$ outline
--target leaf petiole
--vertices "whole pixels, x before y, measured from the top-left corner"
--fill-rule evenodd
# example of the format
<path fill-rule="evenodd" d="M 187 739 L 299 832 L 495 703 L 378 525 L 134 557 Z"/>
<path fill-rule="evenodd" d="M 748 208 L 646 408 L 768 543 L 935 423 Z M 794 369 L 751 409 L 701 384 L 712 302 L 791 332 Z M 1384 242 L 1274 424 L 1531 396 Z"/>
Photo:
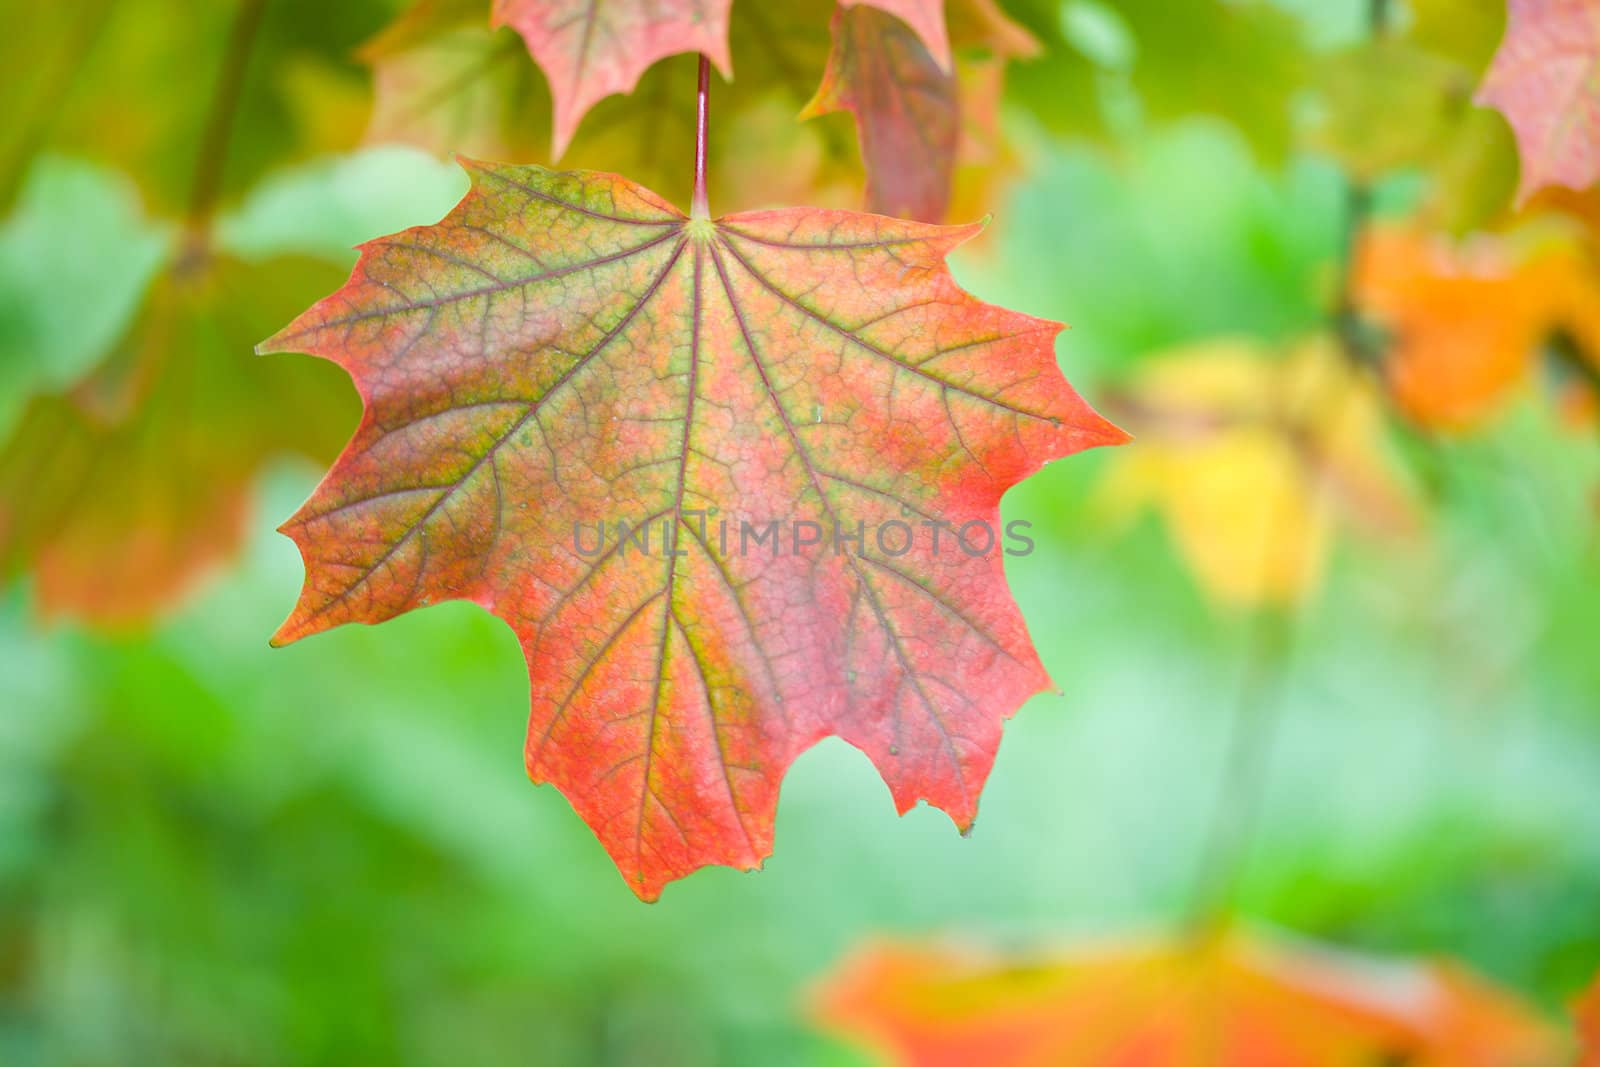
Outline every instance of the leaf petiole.
<path fill-rule="evenodd" d="M 710 218 L 706 178 L 709 89 L 710 77 L 710 60 L 702 52 L 699 56 L 696 119 L 696 141 L 694 161 L 694 176 L 691 209 L 691 218 L 699 220 Z"/>

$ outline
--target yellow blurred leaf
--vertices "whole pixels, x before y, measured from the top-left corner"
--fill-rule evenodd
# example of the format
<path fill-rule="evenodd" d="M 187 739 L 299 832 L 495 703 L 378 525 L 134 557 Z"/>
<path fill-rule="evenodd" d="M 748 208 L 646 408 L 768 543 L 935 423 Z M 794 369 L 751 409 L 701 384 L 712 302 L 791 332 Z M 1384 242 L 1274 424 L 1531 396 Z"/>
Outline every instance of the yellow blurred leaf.
<path fill-rule="evenodd" d="M 1112 515 L 1125 517 L 1148 505 L 1161 514 L 1185 562 L 1207 593 L 1221 603 L 1240 606 L 1292 604 L 1318 587 L 1336 530 L 1346 526 L 1377 533 L 1404 533 L 1417 524 L 1411 501 L 1383 446 L 1381 409 L 1375 392 L 1352 372 L 1329 341 L 1308 342 L 1285 358 L 1246 339 L 1221 339 L 1167 354 L 1150 364 L 1110 408 L 1138 441 L 1111 461 L 1101 496 Z"/>

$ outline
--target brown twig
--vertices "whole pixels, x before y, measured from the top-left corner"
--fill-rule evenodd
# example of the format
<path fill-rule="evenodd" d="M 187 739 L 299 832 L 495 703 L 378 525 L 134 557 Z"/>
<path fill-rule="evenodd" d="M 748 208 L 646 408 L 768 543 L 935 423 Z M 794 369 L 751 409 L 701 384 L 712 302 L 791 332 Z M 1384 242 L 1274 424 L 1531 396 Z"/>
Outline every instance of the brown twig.
<path fill-rule="evenodd" d="M 201 136 L 186 217 L 187 228 L 196 239 L 203 243 L 211 225 L 220 193 L 230 141 L 251 55 L 266 5 L 266 0 L 241 0 L 224 53 L 210 112 Z"/>

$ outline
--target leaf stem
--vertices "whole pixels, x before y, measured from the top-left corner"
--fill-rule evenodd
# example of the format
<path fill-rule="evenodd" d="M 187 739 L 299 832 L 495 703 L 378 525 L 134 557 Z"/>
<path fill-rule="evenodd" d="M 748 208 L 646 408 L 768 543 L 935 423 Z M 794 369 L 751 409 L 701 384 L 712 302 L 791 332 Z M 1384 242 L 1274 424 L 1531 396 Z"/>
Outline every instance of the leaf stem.
<path fill-rule="evenodd" d="M 250 57 L 266 5 L 266 0 L 241 0 L 229 35 L 209 113 L 199 146 L 186 217 L 187 227 L 195 238 L 202 241 L 210 227 L 220 193 L 227 154 Z"/>
<path fill-rule="evenodd" d="M 1294 619 L 1270 608 L 1257 608 L 1248 640 L 1242 682 L 1231 717 L 1216 806 L 1201 854 L 1190 920 L 1193 929 L 1204 934 L 1227 912 L 1253 835 L 1266 782 L 1266 771 L 1283 707 L 1282 690 L 1295 628 Z M 1282 524 L 1275 521 L 1266 551 L 1276 550 Z"/>
<path fill-rule="evenodd" d="M 1386 35 L 1390 27 L 1392 0 L 1369 0 L 1367 23 L 1367 28 L 1370 35 L 1375 38 L 1380 38 Z"/>
<path fill-rule="evenodd" d="M 1565 330 L 1558 330 L 1547 342 L 1546 351 L 1555 366 L 1596 394 L 1600 396 L 1600 369 L 1590 360 L 1573 334 Z"/>
<path fill-rule="evenodd" d="M 1244 676 L 1231 723 L 1217 805 L 1206 843 L 1202 849 L 1190 920 L 1195 932 L 1206 935 L 1230 909 L 1248 853 L 1266 788 L 1268 766 L 1284 712 L 1283 688 L 1300 625 L 1299 601 L 1283 611 L 1257 607 L 1245 654 Z M 1361 317 L 1355 298 L 1355 278 L 1361 238 L 1372 214 L 1373 198 L 1369 184 L 1346 176 L 1344 226 L 1339 268 L 1339 286 L 1329 323 L 1350 365 L 1350 380 L 1329 406 L 1336 413 L 1330 424 L 1339 424 L 1347 398 L 1353 399 L 1360 379 L 1381 353 Z M 1294 397 L 1286 388 L 1277 405 L 1289 434 L 1298 433 L 1315 402 L 1328 403 L 1328 397 Z M 1281 503 L 1270 519 L 1262 560 L 1272 560 L 1288 533 L 1288 507 Z M 1367 31 L 1373 39 L 1382 39 L 1389 30 L 1391 0 L 1368 0 Z M 1313 508 L 1326 507 L 1325 494 L 1313 497 Z"/>
<path fill-rule="evenodd" d="M 1347 178 L 1345 182 L 1345 215 L 1341 245 L 1338 290 L 1333 311 L 1332 326 L 1345 357 L 1358 370 L 1374 365 L 1381 354 L 1381 342 L 1375 340 L 1362 316 L 1355 297 L 1356 277 L 1362 237 L 1371 215 L 1372 193 L 1369 184 L 1358 179 Z"/>
<path fill-rule="evenodd" d="M 1386 340 L 1376 336 L 1363 319 L 1355 297 L 1356 276 L 1362 238 L 1373 213 L 1373 189 L 1365 179 L 1346 176 L 1344 183 L 1345 214 L 1340 256 L 1340 274 L 1332 322 L 1333 330 L 1346 357 L 1358 371 L 1375 366 L 1382 354 Z M 1392 0 L 1367 0 L 1367 32 L 1373 40 L 1380 40 L 1387 36 L 1390 26 Z"/>
<path fill-rule="evenodd" d="M 694 178 L 691 208 L 691 217 L 695 219 L 710 219 L 706 177 L 707 161 L 707 143 L 709 116 L 710 61 L 702 52 L 699 56 L 696 119 L 696 139 L 694 161 Z"/>

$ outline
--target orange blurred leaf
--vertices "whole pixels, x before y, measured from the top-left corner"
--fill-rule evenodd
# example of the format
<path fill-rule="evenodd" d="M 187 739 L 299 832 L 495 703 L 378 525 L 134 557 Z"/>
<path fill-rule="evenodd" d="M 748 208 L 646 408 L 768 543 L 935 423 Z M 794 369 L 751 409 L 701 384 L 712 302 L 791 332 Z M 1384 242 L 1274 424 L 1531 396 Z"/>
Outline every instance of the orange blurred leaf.
<path fill-rule="evenodd" d="M 1381 325 L 1390 335 L 1384 370 L 1396 402 L 1420 425 L 1439 430 L 1467 430 L 1493 416 L 1527 380 L 1545 342 L 1559 330 L 1571 335 L 1584 353 L 1600 354 L 1600 281 L 1589 259 L 1571 242 L 1530 233 L 1531 241 L 1486 234 L 1460 244 L 1395 225 L 1369 229 L 1358 253 L 1354 295 L 1363 315 Z"/>
<path fill-rule="evenodd" d="M 1379 960 L 1231 930 L 1185 940 L 1100 944 L 1042 957 L 1014 958 L 956 945 L 881 944 L 857 953 L 823 982 L 815 1012 L 824 1027 L 865 1044 L 902 1067 L 1277 1067 L 1364 1067 L 1403 1063 L 1423 1067 L 1545 1067 L 1558 1049 L 1553 1035 L 1524 1002 L 1451 964 Z"/>
<path fill-rule="evenodd" d="M 1600 974 L 1580 996 L 1574 1005 L 1580 1048 L 1578 1067 L 1600 1067 Z"/>

